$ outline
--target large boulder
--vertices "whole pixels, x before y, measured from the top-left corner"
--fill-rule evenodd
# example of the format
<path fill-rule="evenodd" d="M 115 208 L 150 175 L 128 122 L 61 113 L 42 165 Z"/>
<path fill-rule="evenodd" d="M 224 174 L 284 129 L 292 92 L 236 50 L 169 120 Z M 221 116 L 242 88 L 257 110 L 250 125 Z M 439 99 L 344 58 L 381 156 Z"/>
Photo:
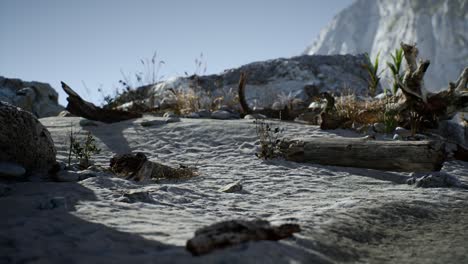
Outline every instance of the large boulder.
<path fill-rule="evenodd" d="M 229 105 L 236 101 L 238 83 L 242 72 L 247 73 L 247 82 L 245 90 L 247 100 L 252 107 L 270 107 L 276 102 L 284 103 L 295 98 L 305 100 L 326 91 L 337 94 L 345 92 L 353 92 L 359 95 L 367 95 L 366 70 L 361 66 L 368 62 L 364 55 L 350 55 L 316 56 L 304 55 L 290 58 L 282 58 L 251 63 L 238 68 L 226 70 L 222 73 L 204 76 L 177 77 L 151 86 L 139 87 L 140 91 L 147 93 L 147 97 L 155 96 L 160 99 L 154 101 L 155 106 L 168 107 L 169 103 L 175 104 L 174 97 L 174 91 L 191 91 L 197 94 L 202 108 L 211 105 L 212 101 L 202 102 L 207 96 L 220 99 L 219 105 Z"/>
<path fill-rule="evenodd" d="M 26 82 L 19 79 L 13 79 L 5 78 L 0 76 L 0 100 L 12 104 L 32 113 L 39 118 L 53 116 L 57 116 L 64 108 L 58 104 L 58 94 L 48 83 L 34 82 Z"/>
<path fill-rule="evenodd" d="M 24 167 L 27 173 L 38 172 L 46 172 L 56 163 L 56 151 L 49 131 L 40 123 L 36 117 L 29 112 L 21 109 L 10 104 L 0 101 L 0 162 L 8 162 L 15 163 Z"/>

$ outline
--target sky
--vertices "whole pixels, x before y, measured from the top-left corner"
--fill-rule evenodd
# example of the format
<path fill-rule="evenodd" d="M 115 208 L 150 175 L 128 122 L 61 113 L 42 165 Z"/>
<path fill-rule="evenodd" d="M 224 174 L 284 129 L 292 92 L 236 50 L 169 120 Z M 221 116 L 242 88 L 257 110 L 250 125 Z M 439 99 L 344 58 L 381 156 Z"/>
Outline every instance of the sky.
<path fill-rule="evenodd" d="M 59 103 L 66 105 L 65 95 L 60 86 L 60 81 L 64 81 L 85 99 L 98 104 L 102 103 L 103 94 L 113 94 L 124 74 L 132 80 L 133 85 L 138 86 L 134 73 L 143 72 L 143 76 L 152 78 L 140 60 L 147 62 L 157 53 L 155 63 L 160 66 L 156 79 L 161 79 L 188 74 L 208 74 L 217 73 L 255 61 L 300 55 L 337 13 L 351 4 L 351 0 L 152 0 L 0 0 L 0 76 L 50 83 L 59 93 Z M 202 67 L 196 67 L 195 60 L 202 61 Z"/>

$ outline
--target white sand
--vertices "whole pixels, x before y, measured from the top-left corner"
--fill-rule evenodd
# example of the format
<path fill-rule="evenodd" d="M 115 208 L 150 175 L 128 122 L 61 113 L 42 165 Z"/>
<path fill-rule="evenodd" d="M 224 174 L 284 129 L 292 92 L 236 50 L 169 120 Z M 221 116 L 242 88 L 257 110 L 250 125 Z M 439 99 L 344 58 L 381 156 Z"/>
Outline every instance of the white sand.
<path fill-rule="evenodd" d="M 99 123 L 98 127 L 83 127 L 82 133 L 89 129 L 97 139 L 102 151 L 95 159 L 98 164 L 108 166 L 109 160 L 115 153 L 143 152 L 152 160 L 175 166 L 179 163 L 198 166 L 201 176 L 183 181 L 165 181 L 158 183 L 135 183 L 122 179 L 103 176 L 87 179 L 77 183 L 57 183 L 31 182 L 8 184 L 12 189 L 7 196 L 0 197 L 0 263 L 255 263 L 317 263 L 340 262 L 437 263 L 460 263 L 468 261 L 468 191 L 464 189 L 446 188 L 422 189 L 385 180 L 399 176 L 404 179 L 408 174 L 305 164 L 283 161 L 261 161 L 254 156 L 258 140 L 251 120 L 236 120 L 182 119 L 182 122 L 143 127 L 138 124 L 144 120 L 163 119 L 148 116 L 141 119 L 112 124 Z M 186 240 L 192 237 L 195 230 L 218 221 L 237 218 L 264 218 L 276 224 L 288 222 L 298 223 L 304 230 L 293 238 L 277 242 L 266 241 L 244 244 L 200 257 L 192 257 L 184 248 Z M 71 122 L 77 131 L 80 118 L 53 118 L 40 119 L 50 131 L 57 146 L 59 160 L 66 161 L 67 139 Z M 347 131 L 321 131 L 317 127 L 282 122 L 286 136 L 337 137 L 354 135 Z M 128 190 L 150 191 L 155 203 L 125 203 L 116 201 Z M 468 163 L 448 162 L 442 170 L 455 175 L 464 183 L 468 183 Z M 218 188 L 241 179 L 246 194 L 220 193 Z M 68 208 L 42 209 L 55 197 L 66 197 Z"/>

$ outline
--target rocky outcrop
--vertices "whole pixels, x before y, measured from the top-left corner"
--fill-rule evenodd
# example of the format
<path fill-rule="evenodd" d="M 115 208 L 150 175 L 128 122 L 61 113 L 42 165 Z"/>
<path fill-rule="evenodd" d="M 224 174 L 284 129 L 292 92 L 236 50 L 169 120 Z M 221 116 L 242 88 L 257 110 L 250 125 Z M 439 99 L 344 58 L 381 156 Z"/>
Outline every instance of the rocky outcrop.
<path fill-rule="evenodd" d="M 320 34 L 318 38 L 311 46 L 306 49 L 305 54 L 357 54 L 367 52 L 374 58 L 380 51 L 382 66 L 386 62 L 391 60 L 390 55 L 398 47 L 400 42 L 411 43 L 417 43 L 421 57 L 429 59 L 431 63 L 425 79 L 429 90 L 437 91 L 446 86 L 449 81 L 456 79 L 461 70 L 465 67 L 468 59 L 468 0 L 396 0 L 392 1 L 378 0 L 357 0 L 351 6 L 340 12 Z M 384 82 L 390 78 L 384 78 Z"/>
<path fill-rule="evenodd" d="M 148 91 L 148 97 L 152 95 L 161 99 L 155 102 L 161 106 L 174 91 L 186 91 L 191 89 L 201 95 L 208 94 L 214 98 L 218 96 L 225 98 L 237 95 L 237 88 L 241 72 L 245 72 L 247 76 L 246 94 L 247 100 L 253 107 L 271 107 L 275 102 L 284 103 L 292 98 L 307 99 L 311 96 L 315 96 L 324 91 L 339 93 L 345 91 L 353 91 L 357 94 L 367 94 L 366 71 L 361 67 L 366 62 L 366 58 L 362 55 L 357 56 L 349 55 L 323 56 L 314 56 L 304 55 L 299 57 L 277 59 L 251 63 L 235 69 L 229 69 L 220 74 L 204 76 L 179 77 L 170 79 L 150 87 L 141 87 Z"/>
<path fill-rule="evenodd" d="M 5 78 L 0 76 L 0 100 L 12 104 L 32 113 L 39 118 L 53 116 L 57 116 L 64 108 L 58 104 L 58 94 L 48 83 L 34 82 L 26 82 L 19 79 L 13 79 Z"/>
<path fill-rule="evenodd" d="M 48 130 L 29 112 L 21 109 L 10 104 L 6 103 L 0 101 L 0 162 L 10 162 L 20 165 L 26 169 L 26 173 L 37 172 L 46 172 L 56 163 L 56 151 L 52 139 Z"/>

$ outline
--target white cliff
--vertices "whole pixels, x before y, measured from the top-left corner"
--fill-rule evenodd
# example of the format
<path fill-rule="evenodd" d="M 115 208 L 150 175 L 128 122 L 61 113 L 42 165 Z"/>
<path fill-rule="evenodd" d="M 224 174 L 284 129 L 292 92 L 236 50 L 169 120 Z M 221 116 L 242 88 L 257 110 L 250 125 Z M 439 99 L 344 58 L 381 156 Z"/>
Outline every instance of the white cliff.
<path fill-rule="evenodd" d="M 368 52 L 373 59 L 380 51 L 382 65 L 390 59 L 390 54 L 399 46 L 399 42 L 416 43 L 420 51 L 420 57 L 432 61 L 426 76 L 426 85 L 429 90 L 439 90 L 447 86 L 448 82 L 456 80 L 462 69 L 468 65 L 468 0 L 395 0 L 391 1 L 379 0 L 356 0 L 351 6 L 340 12 L 320 34 L 317 40 L 305 50 L 305 54 L 354 54 Z"/>

